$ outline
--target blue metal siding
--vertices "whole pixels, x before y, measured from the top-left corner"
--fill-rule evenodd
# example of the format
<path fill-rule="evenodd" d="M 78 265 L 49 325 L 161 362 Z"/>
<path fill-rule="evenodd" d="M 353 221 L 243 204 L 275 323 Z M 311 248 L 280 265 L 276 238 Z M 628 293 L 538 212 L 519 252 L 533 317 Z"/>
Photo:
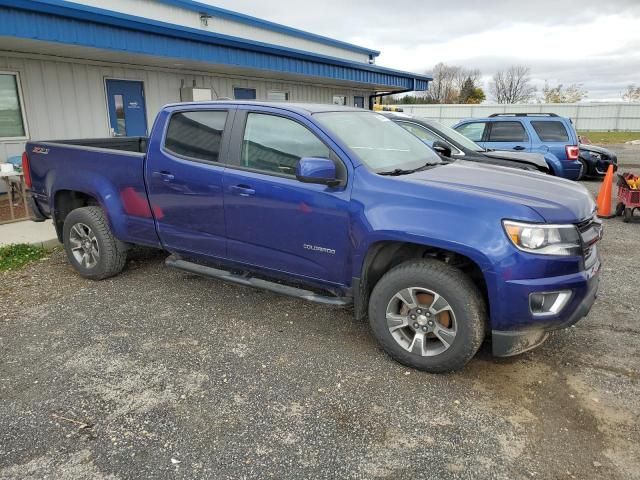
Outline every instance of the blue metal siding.
<path fill-rule="evenodd" d="M 423 76 L 306 52 L 173 25 L 66 2 L 61 0 L 0 0 L 0 34 L 17 37 L 121 51 L 256 69 L 275 71 L 405 89 L 426 89 L 430 77 Z"/>

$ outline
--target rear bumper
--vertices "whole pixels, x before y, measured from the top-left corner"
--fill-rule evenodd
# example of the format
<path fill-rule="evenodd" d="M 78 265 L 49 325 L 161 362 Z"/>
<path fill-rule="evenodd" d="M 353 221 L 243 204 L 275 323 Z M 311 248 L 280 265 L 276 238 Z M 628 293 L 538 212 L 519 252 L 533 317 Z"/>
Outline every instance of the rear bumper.
<path fill-rule="evenodd" d="M 581 175 L 583 167 L 582 163 L 578 160 L 572 161 L 565 161 L 561 160 L 561 165 L 562 171 L 558 173 L 564 178 L 571 180 L 577 180 Z"/>
<path fill-rule="evenodd" d="M 31 193 L 27 191 L 26 200 L 30 214 L 30 219 L 35 222 L 42 222 L 48 219 L 42 212 L 35 199 Z"/>
<path fill-rule="evenodd" d="M 492 351 L 495 356 L 504 357 L 516 355 L 532 349 L 543 343 L 551 331 L 570 327 L 588 314 L 596 299 L 599 285 L 599 262 L 597 267 L 576 275 L 549 279 L 549 282 L 542 285 L 537 281 L 534 288 L 526 282 L 520 283 L 521 290 L 518 296 L 514 296 L 514 301 L 525 298 L 528 305 L 529 293 L 536 291 L 540 292 L 547 291 L 571 289 L 573 297 L 567 306 L 555 317 L 535 317 L 529 312 L 526 325 L 511 330 L 492 330 Z"/>

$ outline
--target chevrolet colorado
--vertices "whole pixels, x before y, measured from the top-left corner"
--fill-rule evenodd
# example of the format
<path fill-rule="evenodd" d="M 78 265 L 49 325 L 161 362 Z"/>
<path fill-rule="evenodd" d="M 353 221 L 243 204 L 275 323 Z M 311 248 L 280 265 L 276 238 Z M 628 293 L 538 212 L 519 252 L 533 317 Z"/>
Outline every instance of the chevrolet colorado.
<path fill-rule="evenodd" d="M 470 162 L 444 160 L 416 137 L 386 117 L 366 110 L 325 105 L 221 101 L 167 105 L 157 116 L 150 137 L 29 142 L 22 160 L 35 221 L 51 217 L 69 260 L 81 276 L 98 280 L 117 274 L 124 268 L 128 246 L 138 244 L 168 251 L 167 266 L 335 306 L 350 306 L 357 318 L 368 318 L 374 335 L 388 355 L 406 365 L 432 372 L 446 372 L 462 368 L 490 335 L 495 356 L 513 355 L 540 345 L 552 330 L 572 325 L 587 314 L 596 297 L 600 264 L 597 241 L 601 238 L 601 225 L 594 216 L 594 203 L 584 186 L 536 172 Z"/>

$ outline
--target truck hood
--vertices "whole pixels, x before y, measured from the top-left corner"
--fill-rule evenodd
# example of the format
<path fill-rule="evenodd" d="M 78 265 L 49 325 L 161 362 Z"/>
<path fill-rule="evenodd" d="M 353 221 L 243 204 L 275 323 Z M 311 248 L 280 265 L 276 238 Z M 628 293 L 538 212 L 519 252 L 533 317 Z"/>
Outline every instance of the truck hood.
<path fill-rule="evenodd" d="M 546 171 L 548 171 L 548 165 L 543 155 L 536 153 L 520 152 L 494 150 L 482 152 L 486 156 L 494 158 L 512 160 L 529 163 L 541 168 Z"/>
<path fill-rule="evenodd" d="M 596 206 L 588 190 L 578 183 L 544 174 L 503 167 L 493 166 L 464 161 L 454 162 L 403 176 L 393 177 L 405 181 L 433 184 L 436 187 L 491 197 L 497 200 L 528 206 L 536 212 L 548 223 L 576 223 L 591 217 Z"/>

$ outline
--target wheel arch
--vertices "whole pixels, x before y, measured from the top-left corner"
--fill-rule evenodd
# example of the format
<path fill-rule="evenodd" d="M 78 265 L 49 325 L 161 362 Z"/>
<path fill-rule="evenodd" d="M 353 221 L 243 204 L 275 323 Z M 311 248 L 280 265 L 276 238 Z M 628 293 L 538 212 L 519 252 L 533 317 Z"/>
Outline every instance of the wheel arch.
<path fill-rule="evenodd" d="M 64 222 L 69 213 L 76 209 L 88 206 L 101 206 L 97 197 L 82 191 L 66 189 L 60 189 L 55 192 L 53 196 L 52 215 L 53 221 L 59 241 L 63 243 L 63 228 Z"/>
<path fill-rule="evenodd" d="M 490 308 L 488 282 L 480 263 L 469 256 L 465 254 L 450 248 L 419 243 L 391 240 L 380 240 L 370 245 L 364 257 L 360 271 L 360 277 L 354 280 L 353 284 L 354 304 L 354 313 L 356 318 L 361 319 L 366 317 L 370 295 L 377 283 L 388 270 L 409 260 L 420 258 L 426 258 L 435 259 L 459 269 L 468 276 L 482 293 L 488 312 Z"/>

